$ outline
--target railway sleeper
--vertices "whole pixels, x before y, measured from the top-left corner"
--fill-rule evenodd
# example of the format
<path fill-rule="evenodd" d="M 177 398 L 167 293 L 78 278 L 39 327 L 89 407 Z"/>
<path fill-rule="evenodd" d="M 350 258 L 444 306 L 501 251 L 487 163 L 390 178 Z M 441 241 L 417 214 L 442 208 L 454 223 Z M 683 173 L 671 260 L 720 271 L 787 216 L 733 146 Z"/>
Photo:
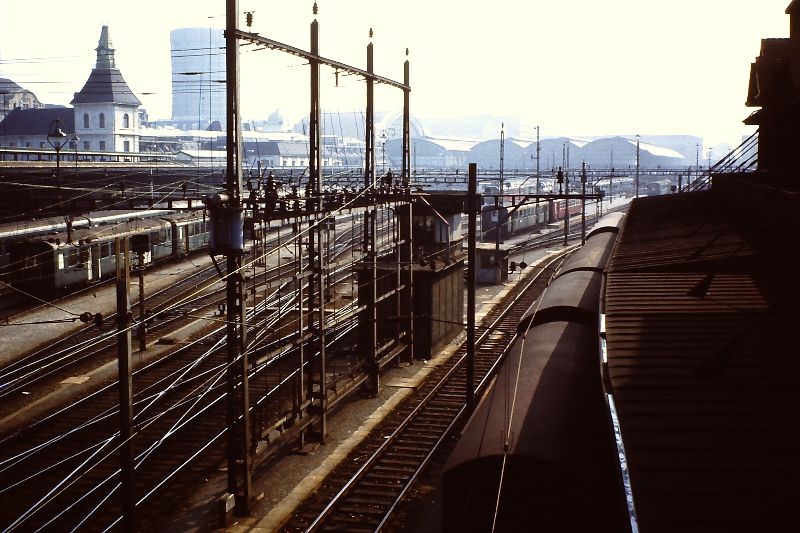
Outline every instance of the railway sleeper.
<path fill-rule="evenodd" d="M 381 517 L 385 514 L 386 510 L 384 505 L 361 506 L 351 505 L 353 504 L 348 505 L 349 502 L 345 502 L 337 509 L 341 513 L 362 514 Z"/>
<path fill-rule="evenodd" d="M 421 448 L 411 450 L 393 450 L 386 453 L 386 457 L 390 457 L 399 460 L 405 460 L 409 461 L 413 460 L 422 459 L 426 456 L 428 450 Z"/>
<path fill-rule="evenodd" d="M 377 495 L 372 494 L 360 496 L 356 496 L 355 494 L 352 494 L 347 498 L 347 502 L 359 505 L 385 506 L 393 501 L 394 501 L 396 494 L 387 494 L 382 498 Z"/>
<path fill-rule="evenodd" d="M 397 489 L 401 488 L 395 484 L 391 486 L 377 485 L 370 482 L 370 486 L 364 486 L 363 482 L 359 487 L 353 490 L 352 495 L 356 497 L 373 498 L 381 497 L 384 498 L 394 498 L 397 493 Z"/>
<path fill-rule="evenodd" d="M 406 479 L 408 474 L 412 474 L 417 468 L 413 466 L 405 466 L 399 465 L 395 466 L 390 464 L 385 464 L 382 462 L 372 468 L 377 473 L 384 472 L 388 474 L 393 475 L 397 478 L 404 480 Z"/>
<path fill-rule="evenodd" d="M 393 457 L 383 457 L 380 461 L 380 465 L 391 466 L 395 466 L 405 468 L 410 468 L 415 469 L 419 465 L 420 461 L 413 458 L 406 459 Z"/>
<path fill-rule="evenodd" d="M 407 434 L 402 437 L 398 438 L 396 442 L 407 446 L 425 446 L 419 441 L 430 442 L 434 442 L 438 440 L 439 436 L 433 436 L 429 434 L 422 434 L 416 433 L 414 434 Z"/>
<path fill-rule="evenodd" d="M 449 402 L 439 402 L 437 398 L 431 401 L 431 404 L 426 407 L 426 412 L 434 414 L 440 414 L 446 416 L 450 416 L 457 412 L 459 409 Z"/>
<path fill-rule="evenodd" d="M 456 409 L 461 408 L 459 407 L 465 403 L 465 396 L 460 396 L 450 391 L 449 386 L 440 391 L 436 398 L 433 401 L 436 406 L 441 408 Z"/>
<path fill-rule="evenodd" d="M 437 396 L 437 401 L 446 401 L 461 405 L 465 403 L 466 398 L 465 394 L 465 390 L 454 390 L 449 385 L 445 391 L 441 391 Z"/>
<path fill-rule="evenodd" d="M 402 482 L 400 480 L 392 479 L 388 479 L 375 473 L 366 473 L 364 479 L 359 483 L 360 487 L 383 490 L 393 490 L 399 486 Z"/>
<path fill-rule="evenodd" d="M 331 519 L 331 523 L 321 527 L 322 531 L 343 531 L 355 533 L 373 533 L 375 528 L 364 527 L 363 521 L 358 518 L 360 517 L 352 517 L 348 520 L 346 520 L 342 517 L 337 517 L 337 520 Z M 344 524 L 337 527 L 336 523 Z M 362 527 L 355 527 L 357 526 L 362 526 Z"/>
<path fill-rule="evenodd" d="M 430 406 L 426 406 L 424 411 L 420 413 L 415 417 L 415 421 L 420 420 L 426 423 L 431 422 L 447 422 L 442 418 L 449 417 L 454 414 L 455 410 L 434 410 L 430 409 Z"/>
<path fill-rule="evenodd" d="M 429 417 L 418 417 L 413 423 L 411 429 L 417 431 L 438 432 L 449 425 L 449 420 L 442 420 L 441 418 Z"/>

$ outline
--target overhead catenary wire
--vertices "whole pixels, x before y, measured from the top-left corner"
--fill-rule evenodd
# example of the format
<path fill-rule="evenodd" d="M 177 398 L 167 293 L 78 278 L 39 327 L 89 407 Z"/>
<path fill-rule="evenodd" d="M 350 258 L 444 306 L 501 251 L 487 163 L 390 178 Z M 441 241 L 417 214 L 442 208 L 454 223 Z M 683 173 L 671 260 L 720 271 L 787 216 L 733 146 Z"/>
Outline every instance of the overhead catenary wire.
<path fill-rule="evenodd" d="M 519 348 L 517 364 L 514 374 L 513 388 L 509 391 L 509 387 L 505 389 L 505 431 L 503 437 L 503 454 L 492 521 L 491 532 L 496 530 L 503 490 L 503 485 L 507 464 L 507 460 L 511 444 L 513 421 L 519 387 L 524 348 L 528 332 L 527 328 L 521 337 Z M 531 303 L 522 316 L 526 316 L 532 311 L 531 321 L 533 320 L 549 287 L 550 283 L 557 272 L 554 268 L 540 297 Z M 507 373 L 511 371 L 508 365 L 504 365 Z"/>
<path fill-rule="evenodd" d="M 249 350 L 248 349 L 248 351 L 249 351 Z"/>

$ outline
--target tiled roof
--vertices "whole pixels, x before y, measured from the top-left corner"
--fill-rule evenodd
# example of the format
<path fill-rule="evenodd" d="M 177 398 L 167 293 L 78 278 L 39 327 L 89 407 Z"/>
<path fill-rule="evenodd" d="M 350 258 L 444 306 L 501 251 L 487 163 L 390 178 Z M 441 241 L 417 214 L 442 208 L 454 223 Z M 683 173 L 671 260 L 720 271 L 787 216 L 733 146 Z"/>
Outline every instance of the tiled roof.
<path fill-rule="evenodd" d="M 0 78 L 0 94 L 9 94 L 19 92 L 24 90 L 23 88 L 13 81 L 9 79 L 5 78 Z"/>
<path fill-rule="evenodd" d="M 91 73 L 84 86 L 80 91 L 76 93 L 71 103 L 74 105 L 84 103 L 112 103 L 139 106 L 141 102 L 133 93 L 127 85 L 119 70 L 115 68 L 94 68 Z"/>
<path fill-rule="evenodd" d="M 50 107 L 38 109 L 14 109 L 0 124 L 0 135 L 47 135 L 52 122 L 57 119 L 61 121 L 60 128 L 69 135 L 75 132 L 74 119 L 74 112 L 73 108 Z"/>
<path fill-rule="evenodd" d="M 786 241 L 786 213 L 800 208 L 795 197 L 746 188 L 724 192 L 718 190 L 640 199 L 633 204 L 610 265 L 606 285 L 605 303 L 609 377 L 619 415 L 640 529 L 644 531 L 773 531 L 776 526 L 795 522 L 795 503 L 800 495 L 800 326 L 800 283 L 797 276 L 796 241 Z"/>

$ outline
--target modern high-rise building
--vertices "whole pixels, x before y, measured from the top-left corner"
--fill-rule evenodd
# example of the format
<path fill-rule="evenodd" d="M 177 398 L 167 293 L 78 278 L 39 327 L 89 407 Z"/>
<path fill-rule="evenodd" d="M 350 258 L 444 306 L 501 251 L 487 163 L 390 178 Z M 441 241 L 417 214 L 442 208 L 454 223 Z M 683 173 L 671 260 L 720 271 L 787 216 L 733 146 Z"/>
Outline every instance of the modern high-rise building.
<path fill-rule="evenodd" d="M 189 129 L 206 129 L 213 121 L 218 121 L 224 129 L 226 119 L 225 66 L 225 42 L 222 29 L 204 28 L 182 28 L 171 31 L 172 99 L 172 120 Z"/>

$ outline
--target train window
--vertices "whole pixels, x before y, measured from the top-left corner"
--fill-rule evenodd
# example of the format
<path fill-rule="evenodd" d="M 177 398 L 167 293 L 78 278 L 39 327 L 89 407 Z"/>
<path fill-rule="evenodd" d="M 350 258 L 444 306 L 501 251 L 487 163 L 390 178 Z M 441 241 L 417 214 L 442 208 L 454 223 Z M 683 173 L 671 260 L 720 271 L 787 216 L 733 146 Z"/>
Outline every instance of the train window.
<path fill-rule="evenodd" d="M 83 264 L 89 263 L 90 261 L 91 254 L 90 253 L 90 248 L 86 247 L 82 247 L 81 249 L 80 247 L 79 253 L 80 263 Z"/>
<path fill-rule="evenodd" d="M 64 269 L 64 255 L 58 252 L 57 257 L 57 267 L 60 271 Z"/>
<path fill-rule="evenodd" d="M 182 239 L 183 237 L 183 229 L 182 227 L 178 227 L 178 239 Z"/>
<path fill-rule="evenodd" d="M 78 264 L 78 252 L 75 248 L 68 250 L 67 265 L 68 267 L 72 267 Z"/>
<path fill-rule="evenodd" d="M 483 254 L 479 257 L 481 258 L 480 265 L 481 268 L 491 268 L 495 266 L 495 258 L 494 254 Z"/>

